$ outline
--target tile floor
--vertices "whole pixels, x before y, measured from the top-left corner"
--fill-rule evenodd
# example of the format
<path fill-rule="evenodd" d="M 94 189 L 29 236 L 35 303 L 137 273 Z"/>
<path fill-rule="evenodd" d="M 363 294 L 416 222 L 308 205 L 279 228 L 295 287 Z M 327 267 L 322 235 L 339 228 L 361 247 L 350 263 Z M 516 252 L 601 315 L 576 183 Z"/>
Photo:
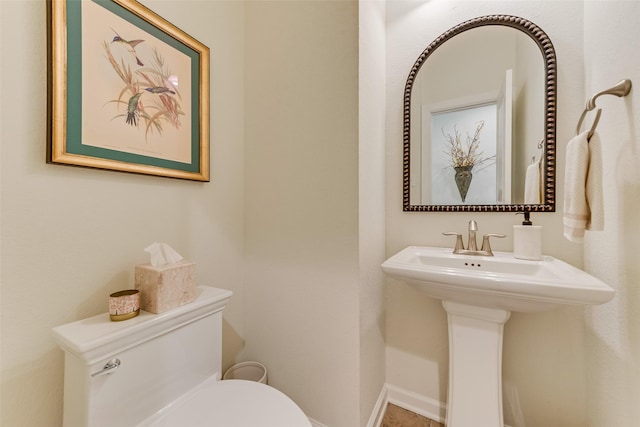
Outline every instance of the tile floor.
<path fill-rule="evenodd" d="M 390 403 L 387 406 L 381 425 L 381 427 L 444 427 L 444 424 L 442 424 Z"/>

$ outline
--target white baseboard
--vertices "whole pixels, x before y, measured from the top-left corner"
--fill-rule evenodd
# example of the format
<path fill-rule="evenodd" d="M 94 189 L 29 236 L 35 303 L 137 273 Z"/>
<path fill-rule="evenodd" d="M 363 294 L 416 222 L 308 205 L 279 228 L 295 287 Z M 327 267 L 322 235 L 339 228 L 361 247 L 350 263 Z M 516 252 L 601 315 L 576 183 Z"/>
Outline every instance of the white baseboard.
<path fill-rule="evenodd" d="M 385 383 L 381 391 L 378 399 L 374 407 L 370 418 L 367 427 L 380 427 L 388 402 L 440 423 L 444 425 L 446 417 L 446 403 L 441 402 L 402 388 Z M 510 427 L 506 423 L 504 427 Z"/>
<path fill-rule="evenodd" d="M 386 382 L 383 386 L 378 398 L 371 413 L 370 418 L 367 424 L 367 427 L 380 427 L 384 414 L 387 404 L 387 395 L 388 395 Z"/>
<path fill-rule="evenodd" d="M 369 421 L 366 427 L 380 427 L 383 417 L 388 402 L 398 406 L 443 424 L 446 416 L 446 404 L 408 390 L 385 383 L 382 389 Z"/>

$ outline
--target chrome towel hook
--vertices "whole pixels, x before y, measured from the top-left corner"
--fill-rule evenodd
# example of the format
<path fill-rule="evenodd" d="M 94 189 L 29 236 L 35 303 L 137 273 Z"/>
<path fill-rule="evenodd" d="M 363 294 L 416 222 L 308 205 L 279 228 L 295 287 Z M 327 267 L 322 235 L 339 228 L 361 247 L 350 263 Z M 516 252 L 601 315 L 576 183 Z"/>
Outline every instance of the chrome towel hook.
<path fill-rule="evenodd" d="M 580 117 L 576 129 L 576 135 L 578 135 L 582 126 L 582 123 L 588 111 L 590 111 L 596 108 L 595 102 L 598 97 L 604 95 L 614 95 L 618 97 L 622 97 L 628 95 L 632 86 L 631 80 L 627 79 L 623 79 L 614 86 L 603 91 L 597 93 L 591 97 L 587 103 L 585 108 Z M 602 109 L 598 108 L 596 112 L 596 116 L 587 136 L 588 140 L 592 137 L 602 114 Z"/>

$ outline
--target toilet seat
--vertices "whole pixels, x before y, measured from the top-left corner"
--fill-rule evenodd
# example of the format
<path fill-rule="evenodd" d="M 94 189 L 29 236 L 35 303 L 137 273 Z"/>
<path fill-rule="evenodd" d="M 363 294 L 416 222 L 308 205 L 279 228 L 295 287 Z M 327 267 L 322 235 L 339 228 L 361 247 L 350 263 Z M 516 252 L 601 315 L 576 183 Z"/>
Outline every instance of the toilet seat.
<path fill-rule="evenodd" d="M 189 426 L 194 427 L 302 427 L 311 427 L 309 420 L 298 406 L 286 395 L 274 388 L 264 384 L 243 380 L 226 380 L 222 381 L 207 381 L 191 393 L 163 410 L 140 426 L 167 427 Z"/>

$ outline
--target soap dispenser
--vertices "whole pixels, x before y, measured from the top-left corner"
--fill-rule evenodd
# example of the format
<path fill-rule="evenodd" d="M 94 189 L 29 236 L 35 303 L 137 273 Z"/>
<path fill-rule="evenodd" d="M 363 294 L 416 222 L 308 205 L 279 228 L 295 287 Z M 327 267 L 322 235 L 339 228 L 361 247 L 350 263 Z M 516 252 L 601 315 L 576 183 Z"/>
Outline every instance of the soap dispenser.
<path fill-rule="evenodd" d="M 524 212 L 524 219 L 521 225 L 513 225 L 514 258 L 529 260 L 542 260 L 542 226 L 534 226 L 531 221 L 529 212 Z"/>

